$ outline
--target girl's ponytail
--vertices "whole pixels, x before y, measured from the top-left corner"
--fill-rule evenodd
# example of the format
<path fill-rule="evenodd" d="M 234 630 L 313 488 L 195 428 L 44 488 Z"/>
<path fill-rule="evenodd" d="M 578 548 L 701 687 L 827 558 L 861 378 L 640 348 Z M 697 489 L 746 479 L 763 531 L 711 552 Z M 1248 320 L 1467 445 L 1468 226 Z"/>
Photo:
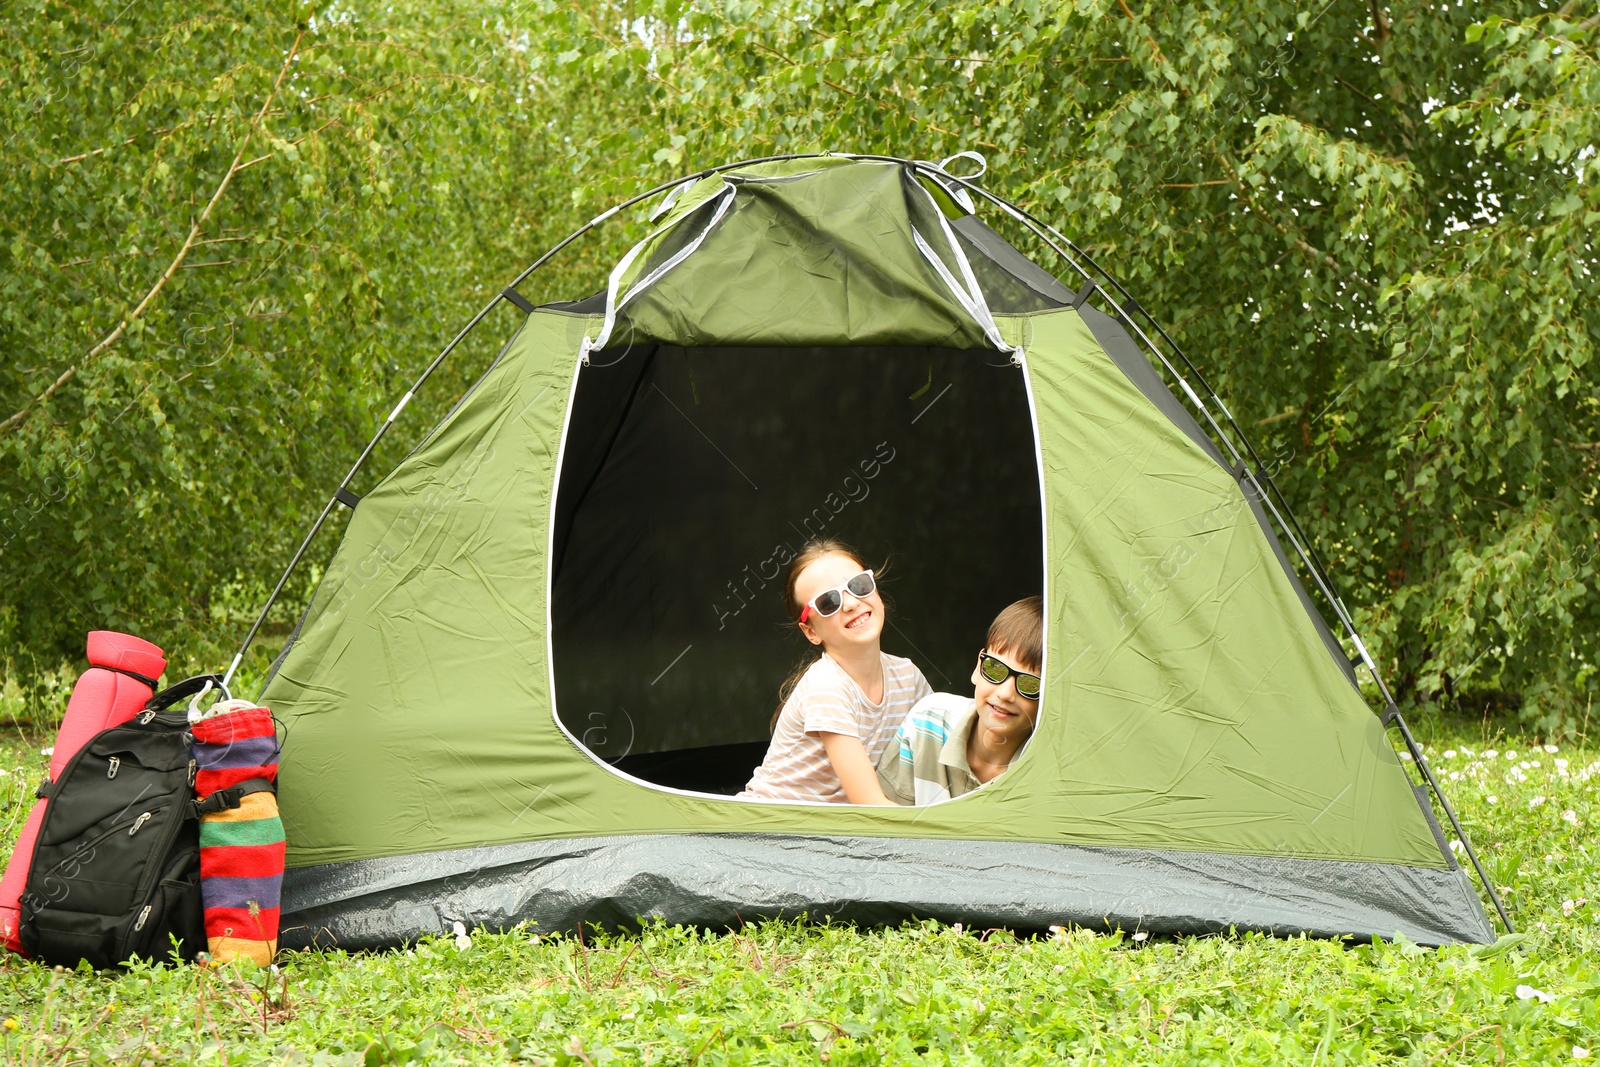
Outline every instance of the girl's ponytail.
<path fill-rule="evenodd" d="M 866 567 L 858 552 L 843 542 L 829 537 L 806 542 L 789 566 L 784 587 L 784 605 L 789 623 L 797 625 L 802 606 L 797 599 L 795 590 L 799 575 L 812 563 L 830 554 L 842 555 L 853 560 L 865 571 Z M 769 723 L 769 733 L 774 733 L 783 708 L 804 674 L 817 662 L 817 658 L 808 656 L 800 661 L 780 687 L 778 705 Z"/>

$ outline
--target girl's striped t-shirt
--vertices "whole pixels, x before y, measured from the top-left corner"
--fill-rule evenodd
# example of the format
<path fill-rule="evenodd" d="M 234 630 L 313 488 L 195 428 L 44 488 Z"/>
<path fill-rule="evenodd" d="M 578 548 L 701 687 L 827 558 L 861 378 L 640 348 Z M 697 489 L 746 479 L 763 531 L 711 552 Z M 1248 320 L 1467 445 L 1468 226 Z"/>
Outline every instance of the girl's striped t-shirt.
<path fill-rule="evenodd" d="M 858 737 L 874 767 L 912 706 L 932 691 L 921 672 L 910 660 L 880 652 L 884 681 L 883 701 L 877 705 L 868 701 L 860 686 L 826 653 L 806 671 L 783 706 L 765 759 L 740 796 L 748 798 L 837 803 L 849 802 L 833 769 L 819 735 L 825 732 Z"/>

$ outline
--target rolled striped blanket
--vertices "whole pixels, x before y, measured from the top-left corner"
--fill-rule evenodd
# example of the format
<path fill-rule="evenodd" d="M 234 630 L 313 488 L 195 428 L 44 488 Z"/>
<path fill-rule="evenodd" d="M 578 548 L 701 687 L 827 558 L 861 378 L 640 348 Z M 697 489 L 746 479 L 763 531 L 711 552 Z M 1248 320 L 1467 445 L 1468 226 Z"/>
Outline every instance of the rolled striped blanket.
<path fill-rule="evenodd" d="M 275 793 L 265 790 L 246 793 L 236 806 L 202 815 L 199 829 L 201 890 L 210 955 L 216 963 L 244 957 L 266 967 L 276 954 L 279 932 L 281 886 L 285 860 L 285 836 Z M 195 787 L 197 797 L 202 803 L 213 794 L 256 779 L 277 780 L 279 748 L 270 710 L 241 701 L 229 701 L 210 709 L 205 718 L 191 724 L 197 768 Z"/>

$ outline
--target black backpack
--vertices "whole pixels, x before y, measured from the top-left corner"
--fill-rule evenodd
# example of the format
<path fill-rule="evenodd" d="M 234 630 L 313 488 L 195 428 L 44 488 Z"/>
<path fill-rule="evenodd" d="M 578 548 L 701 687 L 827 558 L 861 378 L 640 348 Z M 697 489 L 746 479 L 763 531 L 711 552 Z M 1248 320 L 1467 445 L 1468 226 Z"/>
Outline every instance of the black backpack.
<path fill-rule="evenodd" d="M 131 721 L 96 734 L 68 763 L 57 780 L 42 783 L 38 794 L 49 798 L 21 903 L 20 935 L 27 952 L 46 963 L 74 967 L 83 959 L 100 969 L 117 966 L 134 956 L 165 960 L 176 937 L 181 957 L 191 959 L 206 946 L 200 890 L 198 820 L 202 807 L 193 800 L 196 771 L 186 713 L 165 710 L 221 679 L 208 675 L 185 680 L 155 695 Z M 208 811 L 239 800 L 219 795 Z"/>

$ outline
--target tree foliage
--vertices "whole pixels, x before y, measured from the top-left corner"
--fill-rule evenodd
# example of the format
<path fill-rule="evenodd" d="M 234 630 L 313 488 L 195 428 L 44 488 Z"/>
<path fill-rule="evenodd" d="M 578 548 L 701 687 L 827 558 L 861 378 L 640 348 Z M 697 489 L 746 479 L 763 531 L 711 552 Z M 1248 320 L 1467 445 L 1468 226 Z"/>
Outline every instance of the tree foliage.
<path fill-rule="evenodd" d="M 0 637 L 6 646 L 49 658 L 81 650 L 82 631 L 98 626 L 129 628 L 181 650 L 208 651 L 239 636 L 223 605 L 259 601 L 313 514 L 447 329 L 490 294 L 531 242 L 524 177 L 546 166 L 550 136 L 517 102 L 529 73 L 518 51 L 484 43 L 505 35 L 478 13 L 440 3 L 400 17 L 335 10 L 285 15 L 248 4 L 43 5 L 7 17 L 1 36 L 6 140 L 0 231 L 1 420 Z M 476 361 L 470 350 L 417 414 L 435 417 Z"/>
<path fill-rule="evenodd" d="M 289 13 L 223 5 L 33 5 L 2 31 L 6 156 L 0 212 L 0 391 L 5 500 L 0 633 L 14 648 L 68 652 L 88 625 L 116 624 L 226 642 L 215 598 L 257 596 L 406 381 L 491 292 L 578 222 L 673 174 L 752 155 L 835 149 L 935 158 L 973 148 L 989 157 L 988 186 L 1048 218 L 1127 283 L 1205 372 L 1263 452 L 1404 700 L 1514 704 L 1545 729 L 1575 722 L 1596 691 L 1595 492 L 1600 395 L 1586 369 L 1599 335 L 1594 284 L 1600 94 L 1595 18 L 1576 4 L 1133 4 L 1131 0 L 959 0 L 938 4 L 720 1 L 463 5 L 431 0 L 400 13 L 358 5 Z M 537 300 L 581 295 L 637 228 L 625 218 L 528 288 Z M 506 328 L 493 320 L 406 422 L 411 440 L 474 374 Z"/>

